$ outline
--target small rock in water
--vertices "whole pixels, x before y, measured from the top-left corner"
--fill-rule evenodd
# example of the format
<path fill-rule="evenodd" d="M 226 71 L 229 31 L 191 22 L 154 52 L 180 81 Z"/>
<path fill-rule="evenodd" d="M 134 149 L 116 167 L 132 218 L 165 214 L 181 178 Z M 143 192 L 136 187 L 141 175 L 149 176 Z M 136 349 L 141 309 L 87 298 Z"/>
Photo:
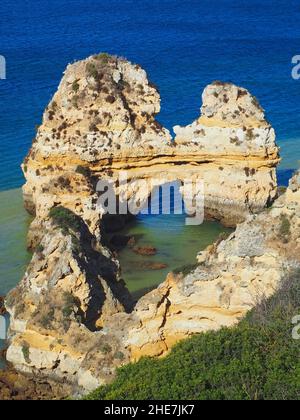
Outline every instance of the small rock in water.
<path fill-rule="evenodd" d="M 142 247 L 137 247 L 133 248 L 133 251 L 137 254 L 145 256 L 151 256 L 156 255 L 157 251 L 158 250 L 154 247 L 150 246 L 146 246 Z"/>
<path fill-rule="evenodd" d="M 158 262 L 142 262 L 141 264 L 141 268 L 147 270 L 161 270 L 167 268 L 168 266 L 167 264 Z"/>
<path fill-rule="evenodd" d="M 133 248 L 135 246 L 136 242 L 136 240 L 134 236 L 132 236 L 129 240 L 127 244 L 128 247 Z"/>
<path fill-rule="evenodd" d="M 110 244 L 114 249 L 119 250 L 125 247 L 131 243 L 132 239 L 135 239 L 131 237 L 126 235 L 117 234 L 112 237 L 110 241 Z"/>

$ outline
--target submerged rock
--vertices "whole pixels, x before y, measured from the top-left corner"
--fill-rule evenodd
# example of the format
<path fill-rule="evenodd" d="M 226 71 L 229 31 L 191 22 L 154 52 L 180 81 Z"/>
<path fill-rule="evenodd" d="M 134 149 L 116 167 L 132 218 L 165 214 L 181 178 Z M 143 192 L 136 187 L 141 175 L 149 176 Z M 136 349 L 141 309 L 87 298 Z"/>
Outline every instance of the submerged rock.
<path fill-rule="evenodd" d="M 158 250 L 154 247 L 150 246 L 142 246 L 133 248 L 133 251 L 137 254 L 144 256 L 151 256 L 156 255 L 157 251 Z"/>
<path fill-rule="evenodd" d="M 140 268 L 144 269 L 145 270 L 161 270 L 167 268 L 168 266 L 167 264 L 159 262 L 153 262 L 145 261 L 141 263 L 140 264 Z"/>

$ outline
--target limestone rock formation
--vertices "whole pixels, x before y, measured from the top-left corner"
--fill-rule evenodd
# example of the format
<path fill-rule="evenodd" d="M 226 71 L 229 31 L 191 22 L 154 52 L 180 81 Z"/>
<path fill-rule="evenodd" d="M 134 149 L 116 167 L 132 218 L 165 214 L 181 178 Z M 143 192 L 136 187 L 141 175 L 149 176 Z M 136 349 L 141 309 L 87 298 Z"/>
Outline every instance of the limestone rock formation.
<path fill-rule="evenodd" d="M 300 268 L 300 186 L 298 173 L 291 181 L 291 186 L 284 195 L 278 198 L 270 209 L 260 214 L 250 216 L 225 240 L 221 240 L 210 246 L 198 256 L 199 266 L 186 275 L 170 274 L 164 283 L 155 290 L 141 299 L 135 307 L 134 314 L 138 319 L 137 326 L 130 329 L 127 341 L 133 359 L 138 359 L 144 355 L 159 356 L 164 354 L 179 340 L 196 333 L 219 329 L 224 326 L 230 327 L 240 321 L 250 309 L 276 292 L 289 273 Z"/>
<path fill-rule="evenodd" d="M 82 367 L 83 361 L 87 364 L 87 349 L 89 358 L 97 342 L 100 353 L 107 340 L 97 333 L 114 314 L 120 314 L 131 309 L 132 300 L 123 282 L 119 277 L 119 265 L 112 255 L 105 255 L 97 245 L 87 227 L 79 217 L 64 209 L 59 208 L 51 220 L 46 223 L 43 239 L 37 248 L 23 280 L 6 298 L 6 304 L 11 316 L 10 330 L 14 337 L 7 353 L 7 360 L 13 362 L 16 368 L 23 372 L 32 372 L 36 369 L 42 369 L 48 372 L 51 377 L 61 377 L 65 375 L 70 383 L 74 381 L 88 386 L 90 374 Z M 119 351 L 122 346 L 116 343 L 114 351 Z M 109 350 L 113 351 L 111 339 Z M 99 369 L 103 368 L 100 362 Z"/>
<path fill-rule="evenodd" d="M 163 150 L 164 146 L 170 145 L 170 133 L 153 118 L 160 110 L 160 97 L 155 87 L 148 81 L 145 71 L 123 59 L 101 54 L 68 66 L 59 87 L 44 114 L 43 121 L 30 151 L 24 162 L 23 169 L 27 182 L 24 188 L 24 199 L 26 208 L 36 216 L 30 231 L 29 246 L 38 243 L 40 228 L 52 205 L 63 205 L 82 217 L 88 222 L 92 232 L 99 234 L 98 227 L 99 215 L 95 210 L 95 186 L 92 181 L 98 177 L 105 167 L 110 168 L 112 161 L 121 161 L 124 169 L 131 156 L 135 159 L 142 157 L 152 157 Z"/>
<path fill-rule="evenodd" d="M 98 179 L 108 179 L 116 186 L 121 170 L 127 170 L 126 199 L 136 194 L 142 203 L 148 198 L 149 192 L 145 187 L 145 181 L 153 188 L 169 182 L 202 179 L 204 183 L 206 216 L 218 219 L 231 226 L 245 219 L 247 214 L 261 210 L 274 200 L 277 191 L 276 166 L 279 160 L 274 131 L 265 119 L 263 111 L 254 97 L 246 90 L 230 84 L 214 83 L 206 88 L 203 95 L 202 116 L 190 126 L 183 128 L 175 127 L 176 139 L 172 141 L 169 131 L 162 127 L 154 117 L 160 110 L 160 98 L 156 89 L 148 80 L 145 71 L 123 59 L 101 54 L 68 66 L 58 89 L 46 110 L 35 140 L 22 168 L 27 181 L 23 189 L 25 206 L 35 217 L 30 230 L 29 245 L 33 247 L 39 242 L 41 229 L 51 207 L 61 205 L 75 212 L 89 224 L 91 232 L 100 238 L 99 214 L 96 210 L 96 184 Z M 124 194 L 124 186 L 120 185 L 114 189 L 118 197 Z M 194 196 L 200 192 L 195 189 Z"/>
<path fill-rule="evenodd" d="M 203 177 L 205 184 L 205 195 L 207 215 L 221 219 L 224 223 L 232 225 L 243 220 L 247 211 L 257 212 L 275 199 L 277 185 L 275 166 L 278 161 L 278 149 L 275 142 L 275 134 L 274 130 L 267 121 L 263 110 L 255 97 L 250 94 L 246 89 L 238 87 L 230 83 L 214 82 L 205 89 L 202 96 L 201 116 L 190 125 L 185 127 L 175 126 L 174 130 L 176 135 L 175 141 L 182 155 L 186 149 L 190 153 L 202 152 L 207 158 L 207 164 L 203 166 Z"/>
<path fill-rule="evenodd" d="M 61 285 L 52 286 L 57 275 L 49 257 L 50 266 L 47 272 L 41 268 L 36 254 L 21 285 L 8 296 L 7 307 L 12 316 L 12 342 L 6 356 L 19 371 L 46 376 L 73 383 L 75 392 L 79 389 L 89 390 L 112 379 L 115 368 L 131 360 L 137 360 L 143 356 L 161 356 L 166 354 L 176 342 L 193 334 L 232 326 L 239 322 L 252 307 L 275 293 L 288 273 L 300 267 L 300 197 L 299 174 L 291 180 L 291 188 L 278 198 L 271 208 L 257 215 L 251 215 L 226 239 L 221 239 L 198 255 L 199 265 L 188 274 L 170 273 L 166 280 L 155 290 L 142 297 L 130 313 L 126 313 L 119 302 L 114 311 L 108 310 L 108 316 L 104 318 L 100 330 L 92 332 L 84 323 L 85 306 L 82 296 L 83 285 L 76 291 L 77 280 L 59 277 Z M 77 299 L 72 302 L 72 315 L 65 311 L 65 306 L 70 304 L 64 300 L 71 289 Z M 37 288 L 36 277 L 45 278 L 46 272 L 49 282 L 42 281 L 46 291 L 41 296 Z M 63 240 L 61 232 L 55 232 L 54 238 L 46 240 L 45 253 L 56 236 Z M 115 290 L 112 283 L 107 283 L 113 290 L 107 296 L 108 301 Z M 51 294 L 46 290 L 52 285 Z M 120 290 L 115 296 L 119 300 Z M 64 312 L 68 317 L 63 319 Z"/>
<path fill-rule="evenodd" d="M 274 131 L 265 119 L 263 110 L 249 92 L 232 84 L 214 83 L 205 89 L 200 119 L 185 128 L 175 127 L 176 137 L 173 142 L 170 133 L 154 119 L 160 108 L 160 98 L 156 89 L 148 80 L 145 71 L 123 59 L 101 54 L 68 66 L 57 92 L 47 108 L 35 141 L 23 165 L 26 182 L 23 190 L 25 206 L 35 217 L 30 227 L 28 244 L 35 252 L 21 284 L 7 296 L 6 306 L 11 316 L 10 341 L 7 358 L 18 371 L 66 382 L 74 386 L 74 391 L 90 390 L 112 379 L 116 367 L 145 355 L 156 356 L 166 354 L 175 342 L 192 334 L 235 324 L 258 301 L 276 290 L 286 271 L 298 265 L 299 179 L 294 178 L 288 191 L 276 201 L 272 208 L 261 213 L 276 198 L 277 186 L 275 169 L 279 160 Z M 199 267 L 188 274 L 172 274 L 155 290 L 140 299 L 132 311 L 132 301 L 120 277 L 118 261 L 105 244 L 105 225 L 115 232 L 127 217 L 121 216 L 105 217 L 103 208 L 97 206 L 96 184 L 99 179 L 109 180 L 114 186 L 115 195 L 129 198 L 136 195 L 142 204 L 148 197 L 148 183 L 154 188 L 167 182 L 202 179 L 204 183 L 206 217 L 215 218 L 230 226 L 243 222 L 229 238 L 214 244 L 198 256 Z M 122 170 L 128 171 L 126 185 L 117 181 Z M 192 199 L 200 192 L 195 190 Z"/>

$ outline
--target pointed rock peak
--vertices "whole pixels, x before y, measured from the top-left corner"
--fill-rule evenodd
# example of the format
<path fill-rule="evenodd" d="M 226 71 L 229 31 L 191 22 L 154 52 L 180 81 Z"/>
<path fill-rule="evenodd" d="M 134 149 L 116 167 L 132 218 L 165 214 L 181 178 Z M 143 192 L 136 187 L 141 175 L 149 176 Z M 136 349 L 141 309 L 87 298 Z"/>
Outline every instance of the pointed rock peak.
<path fill-rule="evenodd" d="M 251 94 L 248 90 L 230 83 L 216 81 L 206 87 L 202 96 L 202 102 L 203 104 L 201 108 L 202 120 L 209 120 L 222 121 L 228 125 L 232 125 L 259 126 L 268 124 L 265 118 L 265 114 L 256 97 Z"/>

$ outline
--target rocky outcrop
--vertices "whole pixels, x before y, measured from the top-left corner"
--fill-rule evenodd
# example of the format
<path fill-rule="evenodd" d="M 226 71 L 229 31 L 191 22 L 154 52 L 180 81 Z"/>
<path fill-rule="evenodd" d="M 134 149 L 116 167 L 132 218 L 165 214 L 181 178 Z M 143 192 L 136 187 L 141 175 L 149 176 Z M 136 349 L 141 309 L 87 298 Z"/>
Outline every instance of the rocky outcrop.
<path fill-rule="evenodd" d="M 26 183 L 23 189 L 25 206 L 35 217 L 30 230 L 29 245 L 33 246 L 39 242 L 41 229 L 51 207 L 55 205 L 61 205 L 75 212 L 89 224 L 91 232 L 100 238 L 99 213 L 96 209 L 95 183 L 100 179 L 109 179 L 115 187 L 116 196 L 137 196 L 143 203 L 148 197 L 149 191 L 145 187 L 145 182 L 153 188 L 169 182 L 201 179 L 204 183 L 206 216 L 222 220 L 223 224 L 232 225 L 244 220 L 247 214 L 261 210 L 275 199 L 277 185 L 275 168 L 279 160 L 274 131 L 265 119 L 263 111 L 255 98 L 246 90 L 230 84 L 216 82 L 206 88 L 204 92 L 200 118 L 187 128 L 175 127 L 176 139 L 172 141 L 169 131 L 161 126 L 154 117 L 160 110 L 160 98 L 156 88 L 148 81 L 145 71 L 123 59 L 101 54 L 68 66 L 58 90 L 45 111 L 42 124 L 38 130 L 34 143 L 23 165 Z M 128 179 L 127 185 L 118 185 L 120 170 L 126 170 Z M 200 192 L 195 188 L 194 197 Z"/>
<path fill-rule="evenodd" d="M 39 379 L 36 377 L 23 375 L 12 369 L 7 369 L 0 372 L 0 400 L 53 400 L 64 400 L 69 397 L 72 392 L 72 388 L 68 384 L 60 383 L 60 384 L 56 381 L 51 381 L 49 378 L 46 382 L 44 378 Z"/>
<path fill-rule="evenodd" d="M 47 217 L 50 208 L 56 205 L 61 205 L 73 211 L 85 220 L 89 225 L 91 232 L 99 236 L 99 214 L 95 206 L 97 199 L 95 184 L 105 169 L 106 177 L 111 178 L 113 162 L 118 162 L 122 169 L 126 169 L 130 159 L 139 160 L 140 158 L 151 159 L 166 146 L 170 146 L 170 133 L 153 118 L 160 110 L 160 99 L 156 88 L 148 81 L 145 71 L 123 59 L 101 54 L 68 66 L 58 90 L 45 111 L 42 124 L 37 133 L 35 141 L 23 165 L 24 173 L 27 181 L 23 189 L 26 208 L 36 216 L 30 230 L 29 245 L 35 245 L 40 239 L 40 228 Z"/>
<path fill-rule="evenodd" d="M 277 193 L 275 168 L 279 160 L 274 131 L 265 119 L 263 110 L 248 91 L 230 84 L 215 82 L 204 91 L 200 118 L 188 127 L 175 127 L 176 139 L 172 141 L 170 133 L 154 119 L 160 108 L 160 99 L 157 90 L 148 80 L 145 71 L 123 59 L 102 54 L 71 65 L 67 69 L 57 92 L 47 108 L 35 141 L 23 165 L 26 181 L 24 188 L 25 207 L 36 216 L 30 227 L 28 244 L 35 252 L 21 284 L 7 296 L 6 307 L 11 315 L 10 342 L 6 357 L 18 371 L 68 383 L 75 390 L 90 390 L 112 379 L 116 367 L 145 355 L 156 356 L 166 354 L 177 341 L 192 334 L 235 324 L 257 302 L 275 292 L 286 271 L 298 265 L 298 181 L 293 180 L 287 193 L 278 199 L 270 210 L 257 214 L 272 203 Z M 104 211 L 97 206 L 96 182 L 100 179 L 109 180 L 114 186 L 115 196 L 129 198 L 136 195 L 142 203 L 148 198 L 147 183 L 152 182 L 152 189 L 167 182 L 203 179 L 206 217 L 215 218 L 230 226 L 243 222 L 229 238 L 213 245 L 198 257 L 199 265 L 188 274 L 170 274 L 164 283 L 138 301 L 133 310 L 130 296 L 120 277 L 119 264 L 114 255 L 105 245 L 105 227 L 113 232 L 127 220 L 125 216 L 104 217 Z M 127 170 L 127 185 L 117 182 L 122 170 Z M 193 199 L 200 193 L 195 189 Z M 136 252 L 146 251 L 134 247 Z"/>
<path fill-rule="evenodd" d="M 258 215 L 249 216 L 226 240 L 222 240 L 210 246 L 198 255 L 198 266 L 187 275 L 171 273 L 163 284 L 140 300 L 135 308 L 134 313 L 138 320 L 136 326 L 130 329 L 127 339 L 127 345 L 130 349 L 131 357 L 136 360 L 145 355 L 158 356 L 165 354 L 176 342 L 193 334 L 232 326 L 241 320 L 249 310 L 275 293 L 289 273 L 300 268 L 300 192 L 299 175 L 296 175 L 291 182 L 291 188 L 273 204 L 270 209 Z"/>
<path fill-rule="evenodd" d="M 246 89 L 238 87 L 230 83 L 214 82 L 205 89 L 202 96 L 201 116 L 190 125 L 184 127 L 174 126 L 176 144 L 181 154 L 186 151 L 207 155 L 207 164 L 202 166 L 205 185 L 205 198 L 206 216 L 220 219 L 224 224 L 233 225 L 244 220 L 247 213 L 259 211 L 274 200 L 276 193 L 276 174 L 275 167 L 278 161 L 278 149 L 275 142 L 275 132 L 265 118 L 264 111 L 259 104 L 256 98 L 249 93 Z"/>
<path fill-rule="evenodd" d="M 31 373 L 41 369 L 51 377 L 61 378 L 68 372 L 68 381 L 85 386 L 89 383 L 90 375 L 84 365 L 88 366 L 87 349 L 89 350 L 88 358 L 95 347 L 99 350 L 104 346 L 107 338 L 103 338 L 104 333 L 97 333 L 114 314 L 121 314 L 132 309 L 132 301 L 123 281 L 119 277 L 118 262 L 109 254 L 100 249 L 82 220 L 66 209 L 57 208 L 50 221 L 46 223 L 43 239 L 37 248 L 23 280 L 6 298 L 6 304 L 11 316 L 10 329 L 14 336 L 13 341 L 7 352 L 7 360 L 12 362 L 17 369 L 25 373 Z M 117 341 L 113 347 L 114 340 L 109 340 L 109 351 L 119 351 L 122 347 Z M 100 363 L 98 368 L 106 370 Z"/>
<path fill-rule="evenodd" d="M 102 321 L 97 332 L 86 327 L 85 315 L 87 311 L 82 298 L 82 288 L 73 273 L 73 278 L 59 276 L 60 285 L 53 286 L 53 274 L 61 264 L 49 265 L 47 273 L 48 283 L 43 282 L 45 289 L 42 294 L 37 289 L 33 277 L 44 275 L 36 254 L 21 285 L 7 297 L 7 305 L 12 317 L 12 342 L 7 353 L 7 358 L 20 371 L 48 377 L 73 384 L 75 393 L 80 389 L 90 390 L 112 379 L 116 367 L 144 356 L 161 356 L 167 353 L 175 343 L 196 333 L 232 326 L 239 322 L 251 308 L 275 293 L 289 272 L 300 268 L 299 248 L 300 224 L 299 175 L 295 175 L 286 193 L 279 197 L 270 209 L 257 215 L 251 215 L 226 239 L 221 239 L 198 255 L 198 265 L 188 273 L 170 273 L 164 283 L 140 299 L 131 312 L 126 312 L 119 300 L 120 290 L 114 295 L 118 302 L 115 307 L 110 301 L 107 316 L 102 304 L 97 313 Z M 106 280 L 111 292 L 106 294 L 107 302 L 116 289 L 114 285 Z M 55 240 L 66 241 L 60 231 L 53 233 Z M 69 297 L 70 289 L 76 298 L 70 302 Z M 103 285 L 103 272 L 98 276 Z M 19 304 L 27 306 L 19 308 Z"/>

